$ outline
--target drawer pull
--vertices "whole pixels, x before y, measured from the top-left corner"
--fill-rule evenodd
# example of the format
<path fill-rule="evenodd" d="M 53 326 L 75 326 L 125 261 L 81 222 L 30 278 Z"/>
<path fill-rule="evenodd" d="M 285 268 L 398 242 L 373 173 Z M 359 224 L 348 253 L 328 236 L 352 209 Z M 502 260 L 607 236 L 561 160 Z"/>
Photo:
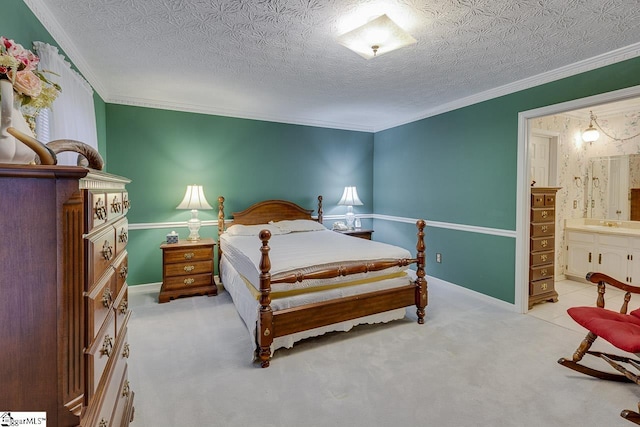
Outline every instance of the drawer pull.
<path fill-rule="evenodd" d="M 126 229 L 123 227 L 120 232 L 119 235 L 119 241 L 122 243 L 127 243 L 128 239 L 128 234 L 127 229 Z"/>
<path fill-rule="evenodd" d="M 548 245 L 548 240 L 545 239 L 540 241 L 540 246 L 544 248 L 546 248 Z"/>
<path fill-rule="evenodd" d="M 601 264 L 602 262 L 602 254 L 599 254 L 598 260 L 598 264 Z"/>
<path fill-rule="evenodd" d="M 120 267 L 119 274 L 122 279 L 126 279 L 128 274 L 128 267 L 127 265 L 123 265 Z"/>
<path fill-rule="evenodd" d="M 592 254 L 593 253 L 589 252 L 588 257 L 588 262 L 591 263 L 592 261 Z"/>
<path fill-rule="evenodd" d="M 183 283 L 186 285 L 190 285 L 194 283 L 195 281 L 195 279 L 191 278 L 187 278 L 183 280 Z"/>
<path fill-rule="evenodd" d="M 118 201 L 118 197 L 116 196 L 115 196 L 111 204 L 111 210 L 113 213 L 117 213 L 121 212 L 122 208 L 122 206 L 121 202 Z"/>
<path fill-rule="evenodd" d="M 112 259 L 113 257 L 113 248 L 109 245 L 109 241 L 105 240 L 103 247 L 101 252 L 104 259 L 108 261 Z"/>
<path fill-rule="evenodd" d="M 541 213 L 541 217 L 543 218 L 547 218 L 548 216 L 548 211 L 544 210 Z"/>
<path fill-rule="evenodd" d="M 540 259 L 542 263 L 543 262 L 547 261 L 548 256 L 547 254 L 544 254 L 540 255 Z"/>
<path fill-rule="evenodd" d="M 129 358 L 130 352 L 130 345 L 127 343 L 126 342 L 123 349 L 122 356 L 125 358 Z"/>
<path fill-rule="evenodd" d="M 122 393 L 122 397 L 129 397 L 130 393 L 130 384 L 128 380 L 126 380 L 123 387 Z"/>
<path fill-rule="evenodd" d="M 102 198 L 98 198 L 94 206 L 94 211 L 95 215 L 98 219 L 102 220 L 106 219 L 107 213 L 106 209 L 104 205 L 104 200 L 103 202 Z"/>
<path fill-rule="evenodd" d="M 541 227 L 541 231 L 545 233 L 548 231 L 548 226 L 544 225 L 542 226 Z"/>
<path fill-rule="evenodd" d="M 128 309 L 128 301 L 125 299 L 123 299 L 118 308 L 121 314 L 126 314 Z"/>
<path fill-rule="evenodd" d="M 541 277 L 542 276 L 546 276 L 548 273 L 547 269 L 544 269 L 540 270 Z"/>
<path fill-rule="evenodd" d="M 110 288 L 108 287 L 104 290 L 102 298 L 102 303 L 105 308 L 108 308 L 111 304 L 113 300 L 112 296 L 112 292 Z"/>
<path fill-rule="evenodd" d="M 190 272 L 194 270 L 195 268 L 195 266 L 191 265 L 186 265 L 188 266 L 184 266 L 183 270 L 186 272 Z"/>
<path fill-rule="evenodd" d="M 106 427 L 108 426 L 108 422 L 103 418 L 102 418 L 99 423 L 99 427 Z"/>
<path fill-rule="evenodd" d="M 112 338 L 108 335 L 106 335 L 104 339 L 102 348 L 101 350 L 101 354 L 106 355 L 108 358 L 111 354 L 113 349 L 113 338 Z"/>
<path fill-rule="evenodd" d="M 547 290 L 547 286 L 548 287 L 546 282 L 544 283 L 542 283 L 541 286 L 541 290 Z"/>
<path fill-rule="evenodd" d="M 193 258 L 194 257 L 194 253 L 192 252 L 188 252 L 190 253 L 185 253 L 184 255 L 184 259 L 189 260 Z"/>
<path fill-rule="evenodd" d="M 123 208 L 128 210 L 130 207 L 130 202 L 127 196 L 125 196 L 124 195 L 122 204 Z"/>

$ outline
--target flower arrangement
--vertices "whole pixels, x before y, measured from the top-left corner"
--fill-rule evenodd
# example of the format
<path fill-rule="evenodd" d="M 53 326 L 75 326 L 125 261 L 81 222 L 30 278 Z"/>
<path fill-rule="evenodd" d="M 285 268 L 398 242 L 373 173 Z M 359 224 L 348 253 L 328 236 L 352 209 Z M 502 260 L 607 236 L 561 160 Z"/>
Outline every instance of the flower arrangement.
<path fill-rule="evenodd" d="M 51 106 L 61 90 L 60 86 L 46 78 L 43 71 L 38 70 L 39 57 L 21 45 L 0 35 L 0 79 L 10 80 L 14 89 L 14 93 L 20 101 L 23 112 L 34 118 L 40 110 Z"/>

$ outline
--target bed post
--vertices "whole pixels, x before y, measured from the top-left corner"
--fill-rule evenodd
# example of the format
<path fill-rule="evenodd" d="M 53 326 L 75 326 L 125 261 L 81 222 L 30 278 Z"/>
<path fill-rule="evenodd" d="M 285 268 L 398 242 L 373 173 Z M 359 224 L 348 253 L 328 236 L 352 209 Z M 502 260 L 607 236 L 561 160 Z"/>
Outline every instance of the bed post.
<path fill-rule="evenodd" d="M 260 299 L 260 308 L 257 332 L 257 341 L 259 348 L 259 358 L 261 362 L 261 368 L 269 367 L 271 355 L 271 347 L 273 340 L 273 328 L 272 324 L 273 318 L 273 313 L 270 304 L 271 300 L 270 295 L 270 282 L 271 278 L 270 271 L 271 265 L 269 255 L 269 248 L 268 244 L 271 234 L 268 230 L 263 230 L 258 234 L 262 244 L 260 249 L 261 253 L 260 266 L 260 290 L 261 294 Z"/>
<path fill-rule="evenodd" d="M 323 222 L 323 211 L 322 202 L 323 198 L 322 195 L 319 195 L 318 198 L 318 221 L 321 225 Z"/>
<path fill-rule="evenodd" d="M 218 231 L 218 239 L 222 233 L 223 235 L 224 229 L 224 203 L 225 199 L 223 196 L 219 196 L 218 199 Z"/>
<path fill-rule="evenodd" d="M 418 234 L 417 232 L 418 239 L 416 247 L 417 251 L 417 273 L 416 288 L 415 301 L 417 309 L 416 313 L 417 315 L 419 324 L 424 324 L 425 309 L 428 303 L 428 297 L 427 282 L 425 278 L 425 249 L 424 237 L 425 235 L 424 230 L 426 223 L 423 219 L 417 221 L 416 225 L 418 229 Z"/>

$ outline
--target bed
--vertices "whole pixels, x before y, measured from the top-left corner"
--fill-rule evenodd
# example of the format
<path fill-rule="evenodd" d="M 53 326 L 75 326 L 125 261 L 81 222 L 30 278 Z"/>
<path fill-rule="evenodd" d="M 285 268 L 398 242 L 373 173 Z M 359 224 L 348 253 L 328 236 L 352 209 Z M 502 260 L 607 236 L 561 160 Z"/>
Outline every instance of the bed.
<path fill-rule="evenodd" d="M 425 266 L 424 219 L 417 222 L 417 253 L 414 259 L 404 248 L 336 233 L 323 226 L 322 196 L 318 196 L 318 219 L 312 217 L 312 211 L 285 200 L 268 200 L 257 203 L 243 211 L 233 213 L 233 222 L 225 228 L 224 197 L 219 197 L 218 229 L 219 235 L 219 276 L 247 327 L 254 343 L 254 353 L 263 368 L 268 367 L 273 353 L 277 348 L 290 347 L 299 340 L 333 331 L 346 331 L 359 324 L 387 322 L 405 317 L 406 307 L 416 305 L 417 323 L 423 324 L 428 300 Z M 416 263 L 416 272 L 408 268 Z"/>

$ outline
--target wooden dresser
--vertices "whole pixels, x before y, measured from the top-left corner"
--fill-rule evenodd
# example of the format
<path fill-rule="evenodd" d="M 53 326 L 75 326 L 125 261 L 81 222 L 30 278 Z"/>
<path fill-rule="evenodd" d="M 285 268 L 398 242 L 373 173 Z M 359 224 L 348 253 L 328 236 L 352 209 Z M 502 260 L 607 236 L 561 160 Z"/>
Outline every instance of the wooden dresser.
<path fill-rule="evenodd" d="M 129 316 L 126 276 L 128 228 L 126 216 L 129 206 L 126 188 L 127 179 L 79 167 L 6 165 L 0 164 L 0 228 L 3 241 L 0 247 L 0 336 L 3 385 L 0 389 L 0 401 L 5 411 L 47 411 L 47 426 L 127 426 L 132 418 L 134 394 L 127 379 L 127 360 L 130 349 L 126 339 Z"/>
<path fill-rule="evenodd" d="M 215 242 L 213 238 L 203 238 L 197 241 L 182 240 L 174 244 L 163 243 L 160 247 L 163 253 L 163 281 L 159 297 L 159 303 L 164 303 L 176 298 L 197 295 L 217 295 L 217 286 L 214 281 L 213 268 L 213 257 Z"/>
<path fill-rule="evenodd" d="M 530 237 L 529 302 L 529 309 L 536 303 L 544 301 L 557 302 L 558 296 L 554 286 L 555 262 L 555 212 L 557 187 L 531 187 Z"/>

